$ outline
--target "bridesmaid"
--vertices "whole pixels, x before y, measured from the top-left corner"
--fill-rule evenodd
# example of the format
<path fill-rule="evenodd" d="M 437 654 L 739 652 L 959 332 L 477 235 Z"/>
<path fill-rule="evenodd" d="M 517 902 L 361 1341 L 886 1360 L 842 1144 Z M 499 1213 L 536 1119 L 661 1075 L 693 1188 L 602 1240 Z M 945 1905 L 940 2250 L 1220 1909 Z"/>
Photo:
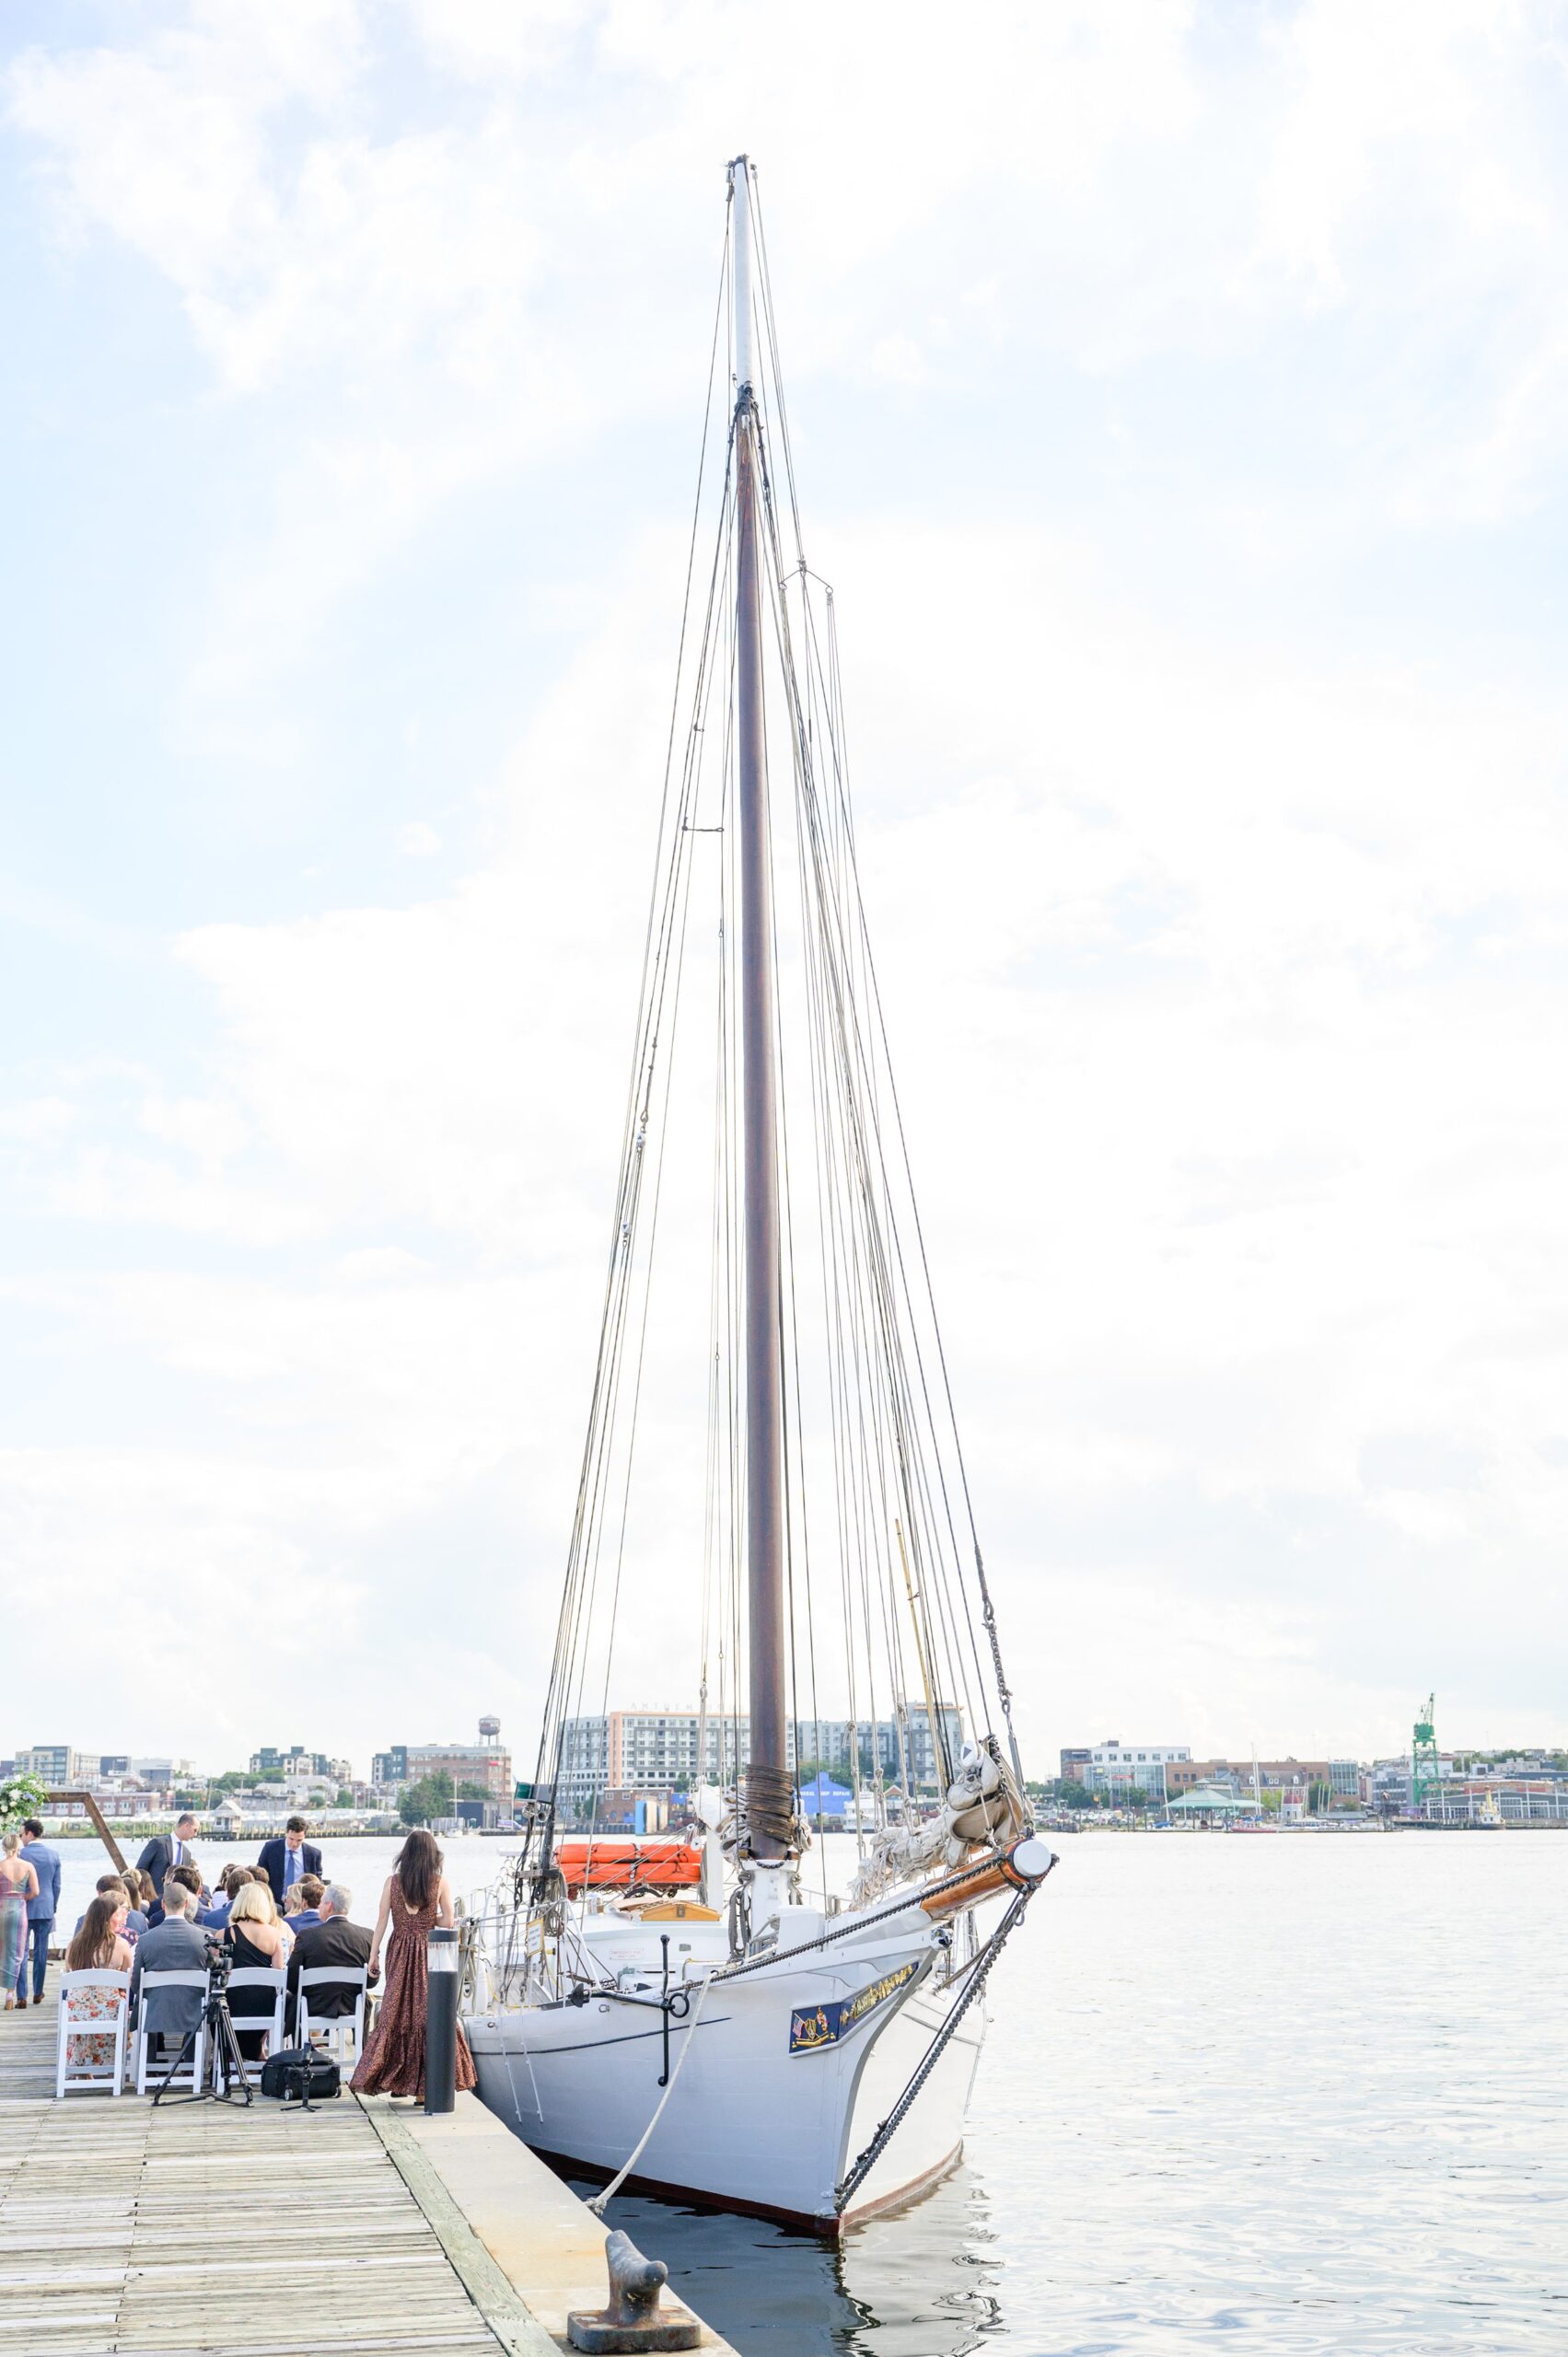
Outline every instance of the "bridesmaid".
<path fill-rule="evenodd" d="M 20 1833 L 8 1829 L 0 1840 L 0 1988 L 4 1992 L 4 2010 L 26 2007 L 27 2000 L 21 1976 L 28 1945 L 28 1901 L 39 1895 L 38 1876 L 31 1864 L 19 1858 Z"/>
<path fill-rule="evenodd" d="M 353 2077 L 352 2087 L 356 2094 L 381 2094 L 423 2098 L 424 2092 L 424 2055 L 428 1994 L 427 1933 L 437 1924 L 451 1929 L 455 1918 L 449 1887 L 442 1870 L 442 1852 L 427 1829 L 411 1831 L 384 1888 L 369 1958 L 373 1975 L 389 1922 L 391 1928 L 385 1989 L 375 2029 Z M 473 2089 L 477 2073 L 460 2023 L 458 2029 L 456 2083 L 459 2091 Z"/>

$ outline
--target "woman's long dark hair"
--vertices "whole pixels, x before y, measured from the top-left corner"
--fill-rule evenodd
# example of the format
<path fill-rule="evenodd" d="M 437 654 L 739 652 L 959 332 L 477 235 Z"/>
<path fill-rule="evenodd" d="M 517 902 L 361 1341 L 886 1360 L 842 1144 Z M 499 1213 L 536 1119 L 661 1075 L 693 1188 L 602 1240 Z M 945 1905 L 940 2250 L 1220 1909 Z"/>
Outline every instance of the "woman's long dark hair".
<path fill-rule="evenodd" d="M 112 1920 L 122 1900 L 112 1895 L 99 1894 L 89 1902 L 81 1925 L 70 1943 L 66 1956 L 66 1969 L 72 1971 L 108 1968 L 114 1941 Z"/>
<path fill-rule="evenodd" d="M 411 1911 L 417 1912 L 434 1900 L 443 1864 L 442 1853 L 433 1835 L 424 1828 L 411 1830 L 393 1867 L 404 1901 Z"/>

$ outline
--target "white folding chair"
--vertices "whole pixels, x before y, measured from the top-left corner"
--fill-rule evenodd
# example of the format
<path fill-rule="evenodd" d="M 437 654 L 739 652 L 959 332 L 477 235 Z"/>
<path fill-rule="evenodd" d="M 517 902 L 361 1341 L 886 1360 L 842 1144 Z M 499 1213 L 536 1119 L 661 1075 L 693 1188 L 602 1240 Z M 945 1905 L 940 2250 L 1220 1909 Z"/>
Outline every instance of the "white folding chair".
<path fill-rule="evenodd" d="M 296 2021 L 296 2043 L 308 2046 L 314 2035 L 343 2072 L 364 2053 L 368 1968 L 352 1968 L 331 1965 L 301 1969 L 298 1978 L 298 2006 Z M 309 1988 L 331 1985 L 339 1989 L 353 1987 L 357 1992 L 353 2013 L 342 2015 L 310 2014 L 308 1997 Z"/>
<path fill-rule="evenodd" d="M 172 2087 L 200 2089 L 203 2084 L 206 2047 L 205 2003 L 208 1978 L 205 1970 L 144 1970 L 140 1978 L 137 2022 L 134 2034 L 135 2088 L 138 2095 L 146 2093 L 149 2071 L 164 2084 L 167 2063 L 149 2055 L 150 2039 L 152 2036 L 177 2037 L 176 2053 L 182 2043 L 184 2033 L 149 2031 L 147 2025 L 147 1994 L 162 1989 L 187 1988 L 202 1991 L 202 2013 L 190 2052 L 180 2069 L 168 2077 L 167 2084 Z"/>
<path fill-rule="evenodd" d="M 80 1969 L 61 1975 L 57 2026 L 56 2099 L 71 2092 L 107 2089 L 115 2098 L 122 2095 L 126 2064 L 130 1974 L 125 1971 Z M 91 1989 L 110 1989 L 121 1991 L 122 1999 L 112 2016 L 75 2012 L 73 2000 Z M 87 2038 L 113 2038 L 112 2058 L 109 2064 L 69 2059 L 68 2041 Z"/>
<path fill-rule="evenodd" d="M 275 2054 L 285 2046 L 286 1971 L 282 1968 L 238 1968 L 230 1972 L 227 1986 L 230 2001 L 241 1990 L 264 1989 L 273 1992 L 273 2003 L 272 2014 L 232 2014 L 238 2037 L 265 2031 L 267 2050 Z M 263 2058 L 244 2058 L 244 2073 L 247 2084 L 259 2084 Z M 214 2084 L 221 2092 L 226 2084 L 223 2057 L 215 2049 L 213 2060 Z"/>

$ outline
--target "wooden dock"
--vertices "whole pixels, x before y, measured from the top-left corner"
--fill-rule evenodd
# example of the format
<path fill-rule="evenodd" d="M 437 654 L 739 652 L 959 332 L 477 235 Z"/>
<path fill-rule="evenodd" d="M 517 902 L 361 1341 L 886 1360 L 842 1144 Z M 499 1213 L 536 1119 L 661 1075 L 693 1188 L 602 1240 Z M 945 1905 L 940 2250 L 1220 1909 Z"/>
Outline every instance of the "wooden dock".
<path fill-rule="evenodd" d="M 396 2351 L 442 2357 L 505 2350 L 515 2357 L 552 2357 L 565 2347 L 566 2307 L 603 2304 L 602 2225 L 474 2096 L 459 2096 L 453 2116 L 427 2120 L 417 2106 L 343 2096 L 308 2113 L 258 2098 L 249 2110 L 216 2103 L 153 2107 L 149 2097 L 87 2093 L 53 2097 L 56 2011 L 46 2004 L 0 2015 L 0 2352 L 42 2357 L 374 2357 Z M 703 2346 L 721 2357 L 728 2345 L 710 2333 Z"/>

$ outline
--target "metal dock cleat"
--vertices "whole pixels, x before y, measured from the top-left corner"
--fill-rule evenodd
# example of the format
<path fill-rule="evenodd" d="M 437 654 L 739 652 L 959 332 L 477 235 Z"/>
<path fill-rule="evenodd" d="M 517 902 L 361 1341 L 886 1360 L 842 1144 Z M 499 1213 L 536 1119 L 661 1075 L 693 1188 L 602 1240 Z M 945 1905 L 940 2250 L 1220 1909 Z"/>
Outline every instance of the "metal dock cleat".
<path fill-rule="evenodd" d="M 673 2351 L 692 2350 L 700 2345 L 702 2328 L 696 2316 L 677 2302 L 661 2310 L 660 2294 L 668 2280 L 668 2265 L 644 2258 L 624 2231 L 615 2230 L 606 2239 L 610 2297 L 606 2309 L 595 2312 L 571 2311 L 568 2316 L 568 2338 L 573 2348 L 588 2352 Z"/>

